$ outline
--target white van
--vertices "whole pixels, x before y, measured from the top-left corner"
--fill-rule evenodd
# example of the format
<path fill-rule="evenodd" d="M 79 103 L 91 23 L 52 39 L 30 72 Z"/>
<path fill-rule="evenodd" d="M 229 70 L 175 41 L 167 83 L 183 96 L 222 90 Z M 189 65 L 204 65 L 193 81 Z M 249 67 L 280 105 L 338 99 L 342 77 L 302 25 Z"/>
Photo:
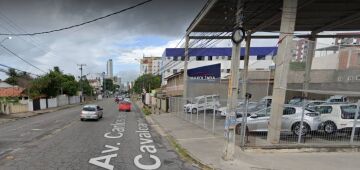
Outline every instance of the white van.
<path fill-rule="evenodd" d="M 215 109 L 219 108 L 220 106 L 220 97 L 217 95 L 204 95 L 202 96 L 198 96 L 194 98 L 195 99 L 191 101 L 187 101 L 190 103 L 184 105 L 184 111 L 188 113 L 196 114 L 199 111 L 208 110 L 212 110 L 214 107 L 215 105 Z"/>

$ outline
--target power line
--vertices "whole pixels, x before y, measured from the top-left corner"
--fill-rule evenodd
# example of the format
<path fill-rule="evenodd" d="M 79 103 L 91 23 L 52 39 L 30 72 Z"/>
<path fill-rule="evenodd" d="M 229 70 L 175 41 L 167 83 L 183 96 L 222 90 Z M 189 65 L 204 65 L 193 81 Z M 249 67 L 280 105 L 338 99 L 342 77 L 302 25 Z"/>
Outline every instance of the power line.
<path fill-rule="evenodd" d="M 39 77 L 39 75 L 29 72 L 25 71 L 12 67 L 2 64 L 0 64 L 0 66 L 5 67 L 10 69 L 14 69 L 14 70 L 22 72 L 31 74 Z M 4 70 L 6 71 L 3 70 L 3 72 L 8 73 L 8 71 Z"/>
<path fill-rule="evenodd" d="M 47 31 L 31 33 L 21 33 L 17 34 L 9 33 L 0 33 L 0 35 L 13 36 L 31 36 L 43 34 L 47 34 L 55 32 L 57 32 L 70 29 L 81 26 L 94 22 L 100 20 L 107 18 L 114 15 L 122 13 L 129 10 L 145 4 L 150 2 L 154 0 L 147 0 L 142 2 L 124 9 L 117 11 L 101 17 L 90 20 L 85 22 L 70 26 L 57 29 Z"/>
<path fill-rule="evenodd" d="M 12 54 L 26 63 L 39 70 L 45 73 L 46 73 L 46 72 L 34 65 L 29 62 L 18 55 L 3 45 L 1 43 L 0 46 L 10 53 Z"/>

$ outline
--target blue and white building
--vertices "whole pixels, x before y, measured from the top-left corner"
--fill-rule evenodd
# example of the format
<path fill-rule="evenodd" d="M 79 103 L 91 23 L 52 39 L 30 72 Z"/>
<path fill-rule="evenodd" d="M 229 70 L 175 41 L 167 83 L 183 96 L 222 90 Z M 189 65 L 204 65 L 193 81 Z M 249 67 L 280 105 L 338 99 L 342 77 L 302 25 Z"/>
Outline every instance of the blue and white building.
<path fill-rule="evenodd" d="M 232 48 L 189 48 L 189 56 L 188 69 L 195 68 L 203 66 L 216 64 L 221 63 L 221 78 L 224 79 L 230 75 L 231 62 L 231 58 Z M 160 70 L 163 80 L 163 86 L 167 83 L 165 78 L 166 78 L 178 72 L 183 71 L 184 65 L 184 48 L 166 48 L 163 54 L 162 58 L 162 62 Z M 250 47 L 249 68 L 250 71 L 261 70 L 269 70 L 270 66 L 274 65 L 273 58 L 276 54 L 277 50 L 277 47 Z M 240 65 L 239 69 L 243 69 L 244 63 L 245 48 L 241 48 L 240 56 Z"/>

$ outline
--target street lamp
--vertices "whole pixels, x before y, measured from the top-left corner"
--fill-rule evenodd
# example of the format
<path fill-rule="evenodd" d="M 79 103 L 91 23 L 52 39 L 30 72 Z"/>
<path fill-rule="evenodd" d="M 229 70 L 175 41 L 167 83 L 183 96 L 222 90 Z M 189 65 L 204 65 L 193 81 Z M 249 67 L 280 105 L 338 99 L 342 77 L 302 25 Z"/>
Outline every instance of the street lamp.
<path fill-rule="evenodd" d="M 11 37 L 7 37 L 3 39 L 0 43 L 1 45 L 4 41 L 8 40 L 11 40 L 13 38 Z"/>

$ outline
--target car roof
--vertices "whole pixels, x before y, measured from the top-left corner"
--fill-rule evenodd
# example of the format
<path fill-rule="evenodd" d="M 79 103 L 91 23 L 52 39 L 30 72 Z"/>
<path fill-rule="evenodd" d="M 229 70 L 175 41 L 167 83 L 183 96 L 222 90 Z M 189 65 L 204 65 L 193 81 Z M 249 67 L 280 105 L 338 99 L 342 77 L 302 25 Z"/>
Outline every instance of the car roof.
<path fill-rule="evenodd" d="M 94 104 L 89 104 L 84 106 L 85 107 L 95 107 L 99 105 Z"/>

